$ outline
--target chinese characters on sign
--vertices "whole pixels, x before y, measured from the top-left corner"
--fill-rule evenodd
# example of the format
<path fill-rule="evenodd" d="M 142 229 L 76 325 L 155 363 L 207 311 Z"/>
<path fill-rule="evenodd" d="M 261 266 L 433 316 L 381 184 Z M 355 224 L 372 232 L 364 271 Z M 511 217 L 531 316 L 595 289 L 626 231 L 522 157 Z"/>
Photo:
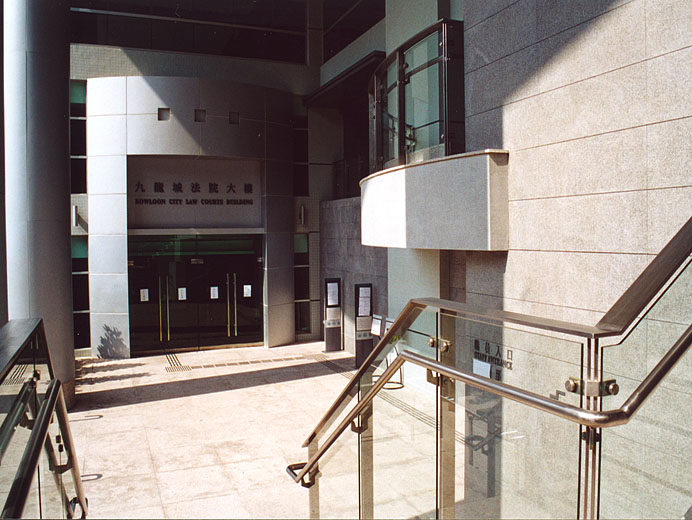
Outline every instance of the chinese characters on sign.
<path fill-rule="evenodd" d="M 474 372 L 498 381 L 502 381 L 502 369 L 513 370 L 513 351 L 507 348 L 502 345 L 479 339 L 472 338 L 473 346 Z M 484 365 L 487 364 L 487 375 L 476 371 L 480 365 L 476 361 L 480 362 Z"/>
<path fill-rule="evenodd" d="M 180 195 L 188 193 L 191 197 L 183 198 L 165 198 L 161 197 L 147 198 L 141 197 L 135 198 L 135 205 L 170 205 L 174 206 L 183 205 L 254 205 L 254 200 L 248 197 L 218 198 L 220 197 L 198 198 L 207 195 L 211 196 L 220 194 L 219 182 L 209 182 L 205 184 L 196 181 L 187 183 L 176 181 L 168 183 L 157 181 L 148 183 L 137 180 L 134 186 L 134 192 L 142 195 L 150 193 L 161 194 L 171 193 Z M 232 196 L 238 195 L 240 190 L 246 197 L 255 193 L 254 183 L 243 183 L 241 191 L 235 183 L 227 183 L 225 193 Z"/>
<path fill-rule="evenodd" d="M 261 163 L 253 160 L 206 158 L 202 161 L 196 158 L 134 157 L 128 163 L 127 186 L 128 226 L 132 229 L 220 229 L 261 228 L 263 224 L 262 211 Z"/>

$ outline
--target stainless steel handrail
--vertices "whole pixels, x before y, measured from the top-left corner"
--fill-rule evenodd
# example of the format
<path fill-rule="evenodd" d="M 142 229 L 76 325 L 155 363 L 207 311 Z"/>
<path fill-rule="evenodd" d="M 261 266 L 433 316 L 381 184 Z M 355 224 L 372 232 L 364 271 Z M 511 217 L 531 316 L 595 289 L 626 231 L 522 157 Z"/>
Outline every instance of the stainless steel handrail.
<path fill-rule="evenodd" d="M 482 390 L 520 403 L 582 425 L 595 428 L 613 427 L 627 423 L 636 413 L 669 372 L 670 372 L 692 344 L 692 325 L 690 325 L 638 387 L 632 393 L 620 408 L 601 412 L 588 410 L 547 398 L 537 394 L 452 367 L 408 351 L 402 351 L 377 380 L 363 398 L 359 401 L 307 463 L 294 464 L 287 467 L 287 471 L 296 482 L 302 482 L 306 485 L 304 478 L 310 473 L 324 454 L 350 425 L 404 363 L 409 362 L 433 371 L 440 375 L 465 383 Z"/>
<path fill-rule="evenodd" d="M 12 438 L 34 392 L 36 384 L 34 379 L 25 382 L 16 397 L 0 428 L 0 464 Z"/>
<path fill-rule="evenodd" d="M 411 300 L 404 308 L 387 332 L 366 359 L 356 373 L 347 384 L 304 442 L 302 447 L 307 447 L 318 435 L 333 423 L 336 418 L 348 404 L 347 397 L 353 397 L 358 391 L 359 380 L 367 370 L 379 354 L 402 329 L 408 329 L 424 309 L 424 304 L 418 303 Z"/>
<path fill-rule="evenodd" d="M 639 314 L 665 285 L 667 281 L 692 253 L 692 216 L 658 254 L 641 274 L 603 317 L 596 326 L 591 326 L 501 310 L 479 307 L 437 298 L 418 298 L 410 300 L 389 330 L 376 346 L 303 443 L 304 448 L 328 428 L 347 405 L 347 398 L 355 395 L 358 390 L 358 382 L 368 368 L 395 335 L 412 323 L 425 308 L 430 306 L 455 312 L 459 316 L 488 320 L 496 322 L 506 322 L 557 333 L 562 333 L 585 338 L 600 338 L 620 335 L 636 320 Z"/>
<path fill-rule="evenodd" d="M 37 415 L 32 432 L 21 459 L 12 485 L 8 494 L 2 513 L 2 518 L 21 518 L 22 513 L 29 493 L 33 483 L 33 479 L 41 452 L 44 447 L 52 414 L 60 393 L 60 384 L 59 380 L 53 380 L 49 385 L 42 405 Z"/>
<path fill-rule="evenodd" d="M 84 491 L 81 474 L 79 468 L 74 441 L 69 422 L 66 405 L 63 392 L 60 390 L 57 403 L 55 408 L 62 438 L 64 444 L 67 452 L 68 459 L 66 465 L 70 468 L 75 488 L 76 498 L 82 510 L 82 518 L 86 518 L 88 511 L 88 500 Z"/>
<path fill-rule="evenodd" d="M 43 324 L 41 318 L 29 318 L 25 319 L 13 319 L 4 324 L 0 330 L 0 382 L 2 382 L 5 378 L 25 349 L 35 337 L 41 337 L 41 333 L 43 329 Z"/>
<path fill-rule="evenodd" d="M 65 467 L 71 469 L 78 501 L 82 510 L 82 518 L 86 518 L 88 511 L 88 501 L 85 496 L 76 458 L 73 440 L 67 417 L 67 412 L 61 385 L 59 380 L 55 379 L 48 384 L 45 396 L 35 420 L 32 431 L 17 469 L 14 480 L 7 497 L 1 516 L 3 518 L 20 518 L 33 483 L 33 479 L 41 453 L 45 446 L 53 412 L 57 413 L 58 420 L 62 437 L 67 450 L 68 459 Z M 61 468 L 53 468 L 54 472 Z"/>

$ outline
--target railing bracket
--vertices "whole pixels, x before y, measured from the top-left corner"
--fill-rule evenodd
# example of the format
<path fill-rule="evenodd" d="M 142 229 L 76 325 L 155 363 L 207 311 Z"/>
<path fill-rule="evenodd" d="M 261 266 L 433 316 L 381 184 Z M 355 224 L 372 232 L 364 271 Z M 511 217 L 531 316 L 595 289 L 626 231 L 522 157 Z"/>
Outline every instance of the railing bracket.
<path fill-rule="evenodd" d="M 316 465 L 308 474 L 303 476 L 300 481 L 301 486 L 308 488 L 312 487 L 315 483 L 317 478 L 319 475 L 319 471 Z M 297 463 L 291 464 L 286 468 L 287 473 L 296 481 L 298 473 L 308 464 L 306 462 Z"/>
<path fill-rule="evenodd" d="M 359 434 L 363 433 L 366 429 L 367 428 L 363 425 L 358 425 L 356 420 L 355 420 L 351 422 L 350 428 L 352 432 Z"/>
<path fill-rule="evenodd" d="M 612 379 L 601 382 L 597 380 L 585 380 L 571 377 L 565 383 L 565 388 L 567 392 L 583 395 L 587 397 L 603 397 L 613 395 L 617 395 L 619 391 L 619 386 L 614 378 Z"/>
<path fill-rule="evenodd" d="M 440 380 L 440 375 L 436 373 L 431 370 L 432 369 L 427 369 L 426 372 L 426 380 L 430 383 L 439 386 Z"/>

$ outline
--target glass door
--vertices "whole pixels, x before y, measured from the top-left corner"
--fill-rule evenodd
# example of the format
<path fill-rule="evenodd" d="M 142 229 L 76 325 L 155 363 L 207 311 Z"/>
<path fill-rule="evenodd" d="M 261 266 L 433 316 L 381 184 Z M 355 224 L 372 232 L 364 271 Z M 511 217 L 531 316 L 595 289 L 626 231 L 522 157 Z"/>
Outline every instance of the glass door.
<path fill-rule="evenodd" d="M 263 339 L 262 302 L 261 236 L 244 236 L 222 237 L 217 236 L 189 237 L 174 236 L 170 237 L 129 237 L 129 286 L 131 351 L 140 354 L 170 349 L 190 349 L 213 346 L 260 343 Z"/>

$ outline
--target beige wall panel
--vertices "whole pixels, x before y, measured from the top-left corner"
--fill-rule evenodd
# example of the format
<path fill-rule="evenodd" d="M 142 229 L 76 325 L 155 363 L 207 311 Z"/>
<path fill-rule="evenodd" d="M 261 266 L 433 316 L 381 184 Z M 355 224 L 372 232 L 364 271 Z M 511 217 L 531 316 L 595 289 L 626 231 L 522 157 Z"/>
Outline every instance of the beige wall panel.
<path fill-rule="evenodd" d="M 439 250 L 408 249 L 388 248 L 388 312 L 390 316 L 397 316 L 411 298 L 424 297 L 439 297 L 440 287 Z M 411 277 L 411 273 L 416 273 L 415 277 Z"/>
<path fill-rule="evenodd" d="M 180 121 L 172 112 L 169 121 L 158 121 L 156 114 L 134 115 L 127 115 L 127 154 L 132 155 L 143 154 L 148 155 L 157 154 L 188 155 L 196 155 L 200 153 L 201 125 L 204 123 L 195 123 L 192 118 Z"/>
<path fill-rule="evenodd" d="M 343 122 L 340 113 L 336 110 L 311 108 L 308 112 L 308 122 L 309 128 L 308 137 L 309 163 L 326 163 L 330 164 L 336 161 L 343 159 L 343 132 L 342 128 Z"/>
<path fill-rule="evenodd" d="M 295 303 L 282 304 L 284 305 L 263 306 L 264 316 L 264 345 L 270 347 L 288 344 L 293 342 L 295 338 Z"/>
<path fill-rule="evenodd" d="M 238 112 L 241 119 L 249 119 L 264 120 L 264 90 L 251 85 L 233 84 L 207 79 L 200 79 L 200 97 L 199 108 L 207 109 L 207 116 L 216 116 L 223 117 L 228 121 L 229 112 Z"/>
<path fill-rule="evenodd" d="M 466 265 L 466 285 L 467 291 L 477 293 L 501 297 L 503 293 L 504 276 L 507 260 L 507 253 L 489 252 L 467 252 L 466 255 L 467 260 Z"/>
<path fill-rule="evenodd" d="M 115 155 L 113 156 L 96 156 L 87 158 L 87 181 L 88 191 L 90 195 L 101 194 L 125 194 L 127 187 L 127 160 L 126 155 Z"/>
<path fill-rule="evenodd" d="M 536 44 L 538 48 L 538 67 L 535 71 L 538 91 L 542 92 L 562 86 L 643 60 L 645 56 L 645 38 L 644 2 L 635 1 L 608 12 L 586 23 L 569 29 Z M 565 3 L 559 3 L 561 9 Z"/>
<path fill-rule="evenodd" d="M 264 186 L 264 193 L 269 196 L 273 195 L 280 196 L 293 196 L 293 165 L 285 161 L 264 161 L 264 167 L 265 171 L 263 180 Z"/>
<path fill-rule="evenodd" d="M 563 252 L 512 251 L 509 255 L 504 275 L 504 296 L 508 298 L 603 312 L 607 310 L 642 271 L 650 260 L 651 256 L 627 254 L 598 254 Z"/>
<path fill-rule="evenodd" d="M 157 114 L 158 108 L 171 108 L 171 116 L 183 120 L 193 119 L 194 109 L 199 108 L 199 80 L 195 78 L 149 77 L 135 77 L 127 77 L 127 114 Z"/>
<path fill-rule="evenodd" d="M 539 55 L 539 46 L 533 45 L 475 70 L 465 75 L 466 109 L 466 117 L 499 107 L 510 102 L 538 93 L 538 79 L 536 75 L 528 72 L 537 70 Z"/>
<path fill-rule="evenodd" d="M 493 16 L 465 31 L 465 68 L 467 72 L 472 71 L 522 49 L 534 43 L 535 39 L 536 21 L 534 2 L 522 0 L 512 4 L 505 9 L 499 11 Z"/>
<path fill-rule="evenodd" d="M 435 23 L 438 19 L 438 0 L 417 0 L 415 3 L 408 0 L 386 0 L 385 5 L 386 19 L 386 52 L 390 53 L 407 40 L 425 28 Z"/>
<path fill-rule="evenodd" d="M 647 64 L 640 63 L 552 91 L 506 106 L 503 112 L 503 147 L 511 150 L 540 145 L 628 128 L 642 124 L 646 115 L 646 86 Z"/>
<path fill-rule="evenodd" d="M 99 296 L 90 298 L 90 310 L 96 313 L 128 313 L 128 287 L 126 274 L 98 274 L 89 273 L 89 292 Z"/>
<path fill-rule="evenodd" d="M 293 268 L 294 262 L 294 244 L 293 233 L 270 233 L 266 235 L 265 242 L 265 253 L 264 264 L 265 268 L 270 269 L 282 267 L 288 267 Z"/>
<path fill-rule="evenodd" d="M 335 182 L 334 177 L 334 167 L 330 164 L 326 165 L 312 164 L 308 166 L 309 184 L 309 193 L 311 197 L 317 200 L 332 200 L 334 197 L 334 186 Z"/>
<path fill-rule="evenodd" d="M 270 268 L 265 269 L 264 300 L 264 304 L 271 306 L 293 303 L 294 299 L 294 269 L 291 265 L 290 267 Z"/>
<path fill-rule="evenodd" d="M 96 116 L 87 119 L 87 155 L 91 156 L 104 155 L 124 155 L 126 152 L 126 116 Z"/>
<path fill-rule="evenodd" d="M 129 319 L 128 314 L 112 313 L 101 313 L 91 312 L 90 316 L 91 334 L 91 343 L 92 355 L 102 358 L 126 358 L 130 357 L 130 352 Z"/>
<path fill-rule="evenodd" d="M 293 133 L 291 127 L 277 124 L 267 123 L 266 128 L 266 155 L 267 159 L 277 160 L 292 161 L 293 157 Z"/>
<path fill-rule="evenodd" d="M 643 253 L 647 251 L 646 242 L 647 206 L 645 190 L 631 192 L 519 201 L 511 202 L 509 207 L 510 221 L 510 249 L 548 250 L 555 251 L 586 251 L 632 253 Z"/>
<path fill-rule="evenodd" d="M 291 125 L 294 118 L 294 104 L 296 97 L 285 91 L 273 89 L 266 89 L 264 93 L 265 99 L 265 110 L 266 120 L 275 123 L 286 125 Z M 302 102 L 299 100 L 298 105 L 302 107 Z"/>
<path fill-rule="evenodd" d="M 466 149 L 472 151 L 490 148 L 503 149 L 503 108 L 498 108 L 473 116 L 467 117 L 465 129 L 466 135 Z"/>
<path fill-rule="evenodd" d="M 123 194 L 117 194 L 115 195 L 89 195 L 89 234 L 127 234 L 127 197 Z"/>
<path fill-rule="evenodd" d="M 127 275 L 128 266 L 127 259 L 127 235 L 95 235 L 93 234 L 89 236 L 89 247 L 91 254 L 89 260 L 89 272 L 96 274 L 122 274 Z"/>
<path fill-rule="evenodd" d="M 126 77 L 113 77 L 111 78 L 97 78 L 89 79 L 87 83 L 87 89 L 89 97 L 87 107 L 87 116 L 104 115 L 122 115 L 126 114 Z"/>
<path fill-rule="evenodd" d="M 464 0 L 463 6 L 464 14 L 464 19 L 465 25 L 469 28 L 480 23 L 490 17 L 495 15 L 517 1 L 515 0 Z"/>
<path fill-rule="evenodd" d="M 692 4 L 687 0 L 657 0 L 644 2 L 646 6 L 646 30 L 647 56 L 651 57 L 689 46 L 692 41 Z"/>
<path fill-rule="evenodd" d="M 692 90 L 690 86 L 692 82 L 692 45 L 688 48 L 647 61 L 647 85 L 648 105 L 647 122 L 653 122 L 676 118 L 692 116 Z"/>
<path fill-rule="evenodd" d="M 655 254 L 663 247 L 692 215 L 692 187 L 676 188 L 648 191 L 648 240 L 649 252 Z"/>
<path fill-rule="evenodd" d="M 207 115 L 206 122 L 198 124 L 201 135 L 201 154 L 211 156 L 223 156 L 242 157 L 263 158 L 265 149 L 264 123 L 259 121 L 242 120 L 236 125 L 229 124 L 228 114 L 224 117 Z"/>
<path fill-rule="evenodd" d="M 70 48 L 71 59 L 70 74 L 72 79 L 83 79 L 95 77 L 128 76 L 169 76 L 223 79 L 236 82 L 240 78 L 246 83 L 289 91 L 301 95 L 307 95 L 319 86 L 319 72 L 317 67 L 309 67 L 305 65 L 219 56 L 209 56 L 184 53 L 130 49 L 96 45 L 72 44 Z"/>
<path fill-rule="evenodd" d="M 557 2 L 553 0 L 535 0 L 536 15 L 537 39 L 548 37 L 582 23 L 598 17 L 603 14 L 629 3 L 632 0 L 607 0 L 603 1 L 585 0 L 571 0 L 567 2 Z"/>
<path fill-rule="evenodd" d="M 692 118 L 688 117 L 684 119 L 665 122 L 646 127 L 647 137 L 647 144 L 646 155 L 648 162 L 648 188 L 655 188 L 685 186 L 692 186 Z"/>
<path fill-rule="evenodd" d="M 646 167 L 647 155 L 647 131 L 652 132 L 644 128 L 635 128 L 619 132 L 604 134 L 577 140 L 551 144 L 547 146 L 511 152 L 509 164 L 509 200 L 585 194 L 643 189 L 647 186 L 647 171 Z"/>

